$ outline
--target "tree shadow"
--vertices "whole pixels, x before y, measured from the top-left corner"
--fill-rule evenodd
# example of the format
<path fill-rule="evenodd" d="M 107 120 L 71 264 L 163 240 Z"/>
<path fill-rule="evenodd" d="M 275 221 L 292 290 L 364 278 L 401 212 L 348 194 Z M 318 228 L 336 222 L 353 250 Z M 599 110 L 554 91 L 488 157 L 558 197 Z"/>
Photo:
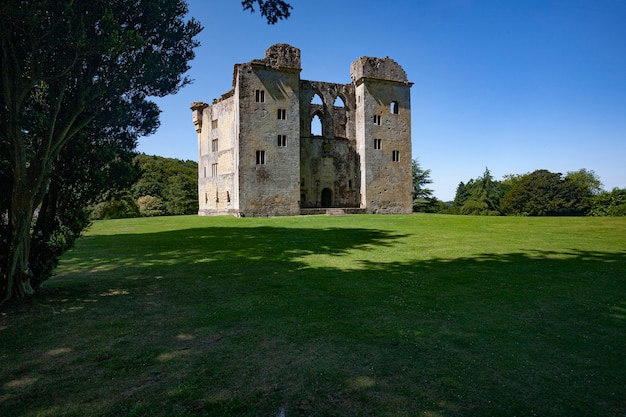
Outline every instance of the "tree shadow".
<path fill-rule="evenodd" d="M 85 237 L 64 260 L 60 274 L 28 308 L 11 305 L 3 314 L 0 329 L 3 361 L 16 362 L 0 373 L 0 414 L 21 404 L 24 414 L 38 410 L 58 411 L 77 398 L 72 380 L 91 379 L 97 389 L 76 409 L 106 415 L 130 413 L 138 403 L 159 400 L 164 412 L 183 415 L 275 415 L 282 406 L 290 416 L 427 415 L 622 415 L 626 411 L 623 337 L 626 324 L 626 251 L 606 252 L 578 250 L 489 253 L 446 259 L 420 258 L 399 262 L 392 252 L 403 250 L 405 235 L 378 229 L 249 227 L 240 226 L 191 229 L 144 234 Z M 36 336 L 19 336 L 23 327 Z M 109 377 L 117 382 L 105 389 Z M 57 388 L 54 398 L 45 397 Z"/>

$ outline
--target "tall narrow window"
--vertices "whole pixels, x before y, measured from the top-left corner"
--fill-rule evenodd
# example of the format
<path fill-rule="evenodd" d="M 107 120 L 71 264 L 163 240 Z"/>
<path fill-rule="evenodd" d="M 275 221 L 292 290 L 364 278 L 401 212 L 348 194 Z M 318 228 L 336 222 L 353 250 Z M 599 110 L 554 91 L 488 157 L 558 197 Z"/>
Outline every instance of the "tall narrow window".
<path fill-rule="evenodd" d="M 256 151 L 256 164 L 259 165 L 264 165 L 265 163 L 265 151 L 261 150 L 262 151 Z"/>
<path fill-rule="evenodd" d="M 399 110 L 398 106 L 398 102 L 396 101 L 392 101 L 390 105 L 390 113 L 393 114 L 398 114 Z"/>
<path fill-rule="evenodd" d="M 218 127 L 218 120 L 216 119 L 214 120 L 212 120 L 212 129 L 217 129 Z"/>
<path fill-rule="evenodd" d="M 286 118 L 286 109 L 278 109 L 277 112 L 277 116 L 278 120 L 285 120 Z"/>
<path fill-rule="evenodd" d="M 218 150 L 218 139 L 213 139 L 212 142 L 212 152 L 217 152 Z"/>
<path fill-rule="evenodd" d="M 374 115 L 373 118 L 374 124 L 379 125 L 381 125 L 381 116 L 379 115 Z"/>
<path fill-rule="evenodd" d="M 278 135 L 277 140 L 277 145 L 280 147 L 285 147 L 286 145 L 286 135 Z"/>
<path fill-rule="evenodd" d="M 399 162 L 399 150 L 393 150 L 392 153 L 392 161 L 395 162 Z"/>
<path fill-rule="evenodd" d="M 203 168 L 203 177 L 206 178 L 207 176 L 207 168 L 205 165 Z"/>
<path fill-rule="evenodd" d="M 381 148 L 382 140 L 380 139 L 374 139 L 374 149 L 376 150 L 380 150 Z"/>
<path fill-rule="evenodd" d="M 263 103 L 265 100 L 265 94 L 264 90 L 256 90 L 255 93 L 255 101 L 261 103 Z"/>
<path fill-rule="evenodd" d="M 217 163 L 213 163 L 211 167 L 212 171 L 212 177 L 216 177 L 217 175 L 218 170 L 217 168 L 218 164 Z"/>
<path fill-rule="evenodd" d="M 315 114 L 312 119 L 311 122 L 311 134 L 315 136 L 322 136 L 323 134 L 322 127 L 322 123 L 319 115 Z"/>

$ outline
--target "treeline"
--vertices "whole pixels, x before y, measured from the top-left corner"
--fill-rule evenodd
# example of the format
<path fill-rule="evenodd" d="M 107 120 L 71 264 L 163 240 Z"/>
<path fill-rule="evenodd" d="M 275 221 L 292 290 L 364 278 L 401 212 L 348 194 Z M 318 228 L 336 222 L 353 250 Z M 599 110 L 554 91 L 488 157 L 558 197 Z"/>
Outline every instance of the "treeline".
<path fill-rule="evenodd" d="M 475 215 L 550 216 L 626 216 L 626 189 L 615 189 L 609 192 L 602 189 L 600 178 L 592 171 L 584 169 L 569 172 L 565 175 L 542 169 L 529 173 L 518 175 L 506 175 L 502 181 L 495 180 L 487 168 L 482 176 L 459 184 L 457 188 L 455 198 L 448 212 L 452 214 Z"/>
<path fill-rule="evenodd" d="M 91 219 L 105 219 L 150 216 L 196 214 L 198 213 L 197 184 L 198 169 L 195 161 L 161 157 L 139 154 L 133 158 L 133 165 L 135 174 L 133 182 L 126 188 L 119 190 L 109 190 L 101 196 L 91 210 Z"/>

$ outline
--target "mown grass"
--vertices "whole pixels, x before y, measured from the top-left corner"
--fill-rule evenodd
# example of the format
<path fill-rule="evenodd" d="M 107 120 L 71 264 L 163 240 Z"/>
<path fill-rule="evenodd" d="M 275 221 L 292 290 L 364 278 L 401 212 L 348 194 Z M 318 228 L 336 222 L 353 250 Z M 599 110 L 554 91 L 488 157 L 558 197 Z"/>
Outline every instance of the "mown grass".
<path fill-rule="evenodd" d="M 97 222 L 63 259 L 57 273 L 37 299 L 2 306 L 0 326 L 0 416 L 290 416 L 533 416 L 625 416 L 626 407 L 626 218 L 496 218 L 431 215 L 383 216 L 356 215 L 255 219 L 176 217 L 103 221 Z"/>

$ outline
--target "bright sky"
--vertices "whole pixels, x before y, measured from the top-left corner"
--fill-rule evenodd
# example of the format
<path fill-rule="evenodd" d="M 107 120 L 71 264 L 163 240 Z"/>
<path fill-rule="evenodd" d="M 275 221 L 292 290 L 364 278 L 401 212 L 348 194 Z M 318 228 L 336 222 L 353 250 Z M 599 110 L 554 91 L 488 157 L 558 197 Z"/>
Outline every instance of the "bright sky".
<path fill-rule="evenodd" d="M 444 201 L 453 200 L 458 182 L 480 177 L 487 166 L 496 180 L 509 173 L 522 174 L 540 169 L 564 173 L 584 168 L 595 171 L 607 190 L 626 187 L 626 0 L 388 0 L 291 0 L 293 16 L 270 27 L 260 15 L 243 12 L 240 0 L 189 0 L 190 14 L 205 26 L 189 75 L 195 82 L 175 95 L 157 101 L 162 110 L 160 128 L 156 134 L 140 139 L 139 151 L 152 155 L 197 160 L 197 137 L 193 127 L 189 106 L 192 101 L 209 102 L 231 89 L 234 64 L 264 57 L 265 50 L 274 43 L 286 43 L 301 49 L 302 79 L 348 84 L 350 63 L 361 56 L 390 57 L 403 67 L 412 83 L 412 148 L 423 169 L 430 169 L 435 196 Z"/>

